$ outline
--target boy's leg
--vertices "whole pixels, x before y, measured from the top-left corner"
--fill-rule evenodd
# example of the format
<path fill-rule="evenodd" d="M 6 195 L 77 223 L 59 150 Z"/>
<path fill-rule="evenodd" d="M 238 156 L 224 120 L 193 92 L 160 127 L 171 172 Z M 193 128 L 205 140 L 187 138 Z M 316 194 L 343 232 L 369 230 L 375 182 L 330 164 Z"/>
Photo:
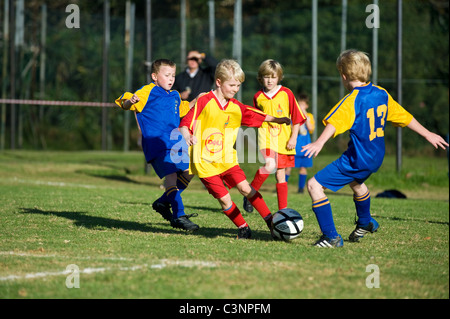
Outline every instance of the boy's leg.
<path fill-rule="evenodd" d="M 378 231 L 379 225 L 377 221 L 371 217 L 370 210 L 370 192 L 365 184 L 361 183 L 354 182 L 350 184 L 350 186 L 354 193 L 354 200 L 356 211 L 358 218 L 356 223 L 357 225 L 354 231 L 350 234 L 349 239 L 351 241 L 356 242 L 366 234 L 370 232 L 372 233 Z"/>
<path fill-rule="evenodd" d="M 281 168 L 277 169 L 276 177 L 277 181 L 276 187 L 278 203 L 278 209 L 280 210 L 286 208 L 287 208 L 288 200 L 288 185 L 286 181 L 285 180 L 285 170 L 284 168 Z"/>
<path fill-rule="evenodd" d="M 177 186 L 177 173 L 173 173 L 166 176 L 164 181 L 165 191 L 164 195 L 167 199 L 167 200 L 171 205 L 172 210 L 173 214 L 173 219 L 176 219 L 184 215 L 185 215 L 184 209 L 184 205 L 181 198 L 179 190 Z"/>
<path fill-rule="evenodd" d="M 239 229 L 237 239 L 249 239 L 251 236 L 251 232 L 250 228 L 245 220 L 242 215 L 239 209 L 236 205 L 232 200 L 230 195 L 224 184 L 221 176 L 212 176 L 214 177 L 202 178 L 200 179 L 210 194 L 219 201 L 220 204 L 224 213 Z"/>
<path fill-rule="evenodd" d="M 370 210 L 370 192 L 367 187 L 364 183 L 361 184 L 354 182 L 350 184 L 350 186 L 355 194 L 353 198 L 355 205 L 356 211 L 358 218 L 358 225 L 368 225 L 371 219 Z"/>
<path fill-rule="evenodd" d="M 237 184 L 236 186 L 240 193 L 245 196 L 266 222 L 266 223 L 270 230 L 271 228 L 272 215 L 263 198 L 261 194 L 257 191 L 251 187 L 251 186 L 246 179 Z"/>
<path fill-rule="evenodd" d="M 188 219 L 190 216 L 185 215 L 184 206 L 180 193 L 181 193 L 177 187 L 178 175 L 177 173 L 173 173 L 166 176 L 164 184 L 166 188 L 165 194 L 164 194 L 171 206 L 172 212 L 173 214 L 171 222 L 171 227 L 187 230 L 198 230 L 200 227 Z"/>
<path fill-rule="evenodd" d="M 332 211 L 330 203 L 327 197 L 324 192 L 322 185 L 321 186 L 313 176 L 308 182 L 308 190 L 312 200 L 312 209 L 315 214 L 321 230 L 324 236 L 328 237 L 325 244 L 322 237 L 316 244 L 318 246 L 330 247 L 334 244 L 330 241 L 337 239 L 336 246 L 342 246 L 342 240 L 336 230 L 332 214 Z M 332 244 L 330 246 L 327 244 Z"/>
<path fill-rule="evenodd" d="M 236 205 L 232 200 L 230 195 L 228 192 L 228 194 L 218 199 L 219 202 L 225 215 L 239 228 L 248 227 L 247 223 L 243 217 L 239 209 Z"/>
<path fill-rule="evenodd" d="M 307 176 L 307 172 L 306 168 L 302 167 L 301 167 L 299 171 L 298 182 L 298 191 L 299 193 L 303 193 L 304 192 L 304 188 L 306 184 Z"/>
<path fill-rule="evenodd" d="M 194 175 L 189 174 L 189 170 L 186 170 L 182 172 L 177 172 L 177 178 L 176 185 L 180 193 L 181 194 L 188 186 Z M 161 197 L 157 199 L 157 202 L 165 204 L 169 204 L 169 201 L 166 195 L 166 193 L 164 193 Z"/>
<path fill-rule="evenodd" d="M 270 174 L 276 170 L 277 163 L 276 160 L 276 155 L 273 151 L 269 150 L 262 150 L 263 155 L 265 158 L 265 165 L 258 170 L 255 175 L 253 181 L 249 184 L 258 192 L 265 180 L 266 181 Z M 245 211 L 249 212 L 253 212 L 253 207 L 251 203 L 246 196 L 244 196 L 243 205 Z"/>

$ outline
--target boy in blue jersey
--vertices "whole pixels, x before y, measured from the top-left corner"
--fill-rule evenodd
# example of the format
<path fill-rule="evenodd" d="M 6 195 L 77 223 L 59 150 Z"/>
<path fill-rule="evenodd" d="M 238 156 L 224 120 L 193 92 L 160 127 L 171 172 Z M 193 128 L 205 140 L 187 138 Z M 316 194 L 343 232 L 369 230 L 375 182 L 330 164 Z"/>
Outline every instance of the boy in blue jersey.
<path fill-rule="evenodd" d="M 180 94 L 176 91 L 171 90 L 175 80 L 176 66 L 174 62 L 166 59 L 160 59 L 152 63 L 151 70 L 152 83 L 144 86 L 134 93 L 126 92 L 115 101 L 122 109 L 136 112 L 136 117 L 142 136 L 142 147 L 147 162 L 151 164 L 158 176 L 164 179 L 165 193 L 153 203 L 152 207 L 166 219 L 170 221 L 172 227 L 192 231 L 199 229 L 198 225 L 189 220 L 189 216 L 185 214 L 183 202 L 180 194 L 188 185 L 193 176 L 188 173 L 189 163 L 188 147 L 179 130 L 180 117 L 184 116 L 195 103 L 196 99 L 191 102 L 181 101 Z M 169 212 L 171 207 L 173 214 Z"/>
<path fill-rule="evenodd" d="M 384 133 L 386 122 L 390 121 L 396 126 L 407 127 L 422 136 L 436 148 L 440 147 L 444 149 L 449 146 L 442 137 L 429 131 L 424 127 L 409 113 L 392 98 L 386 90 L 369 82 L 371 71 L 371 63 L 366 53 L 355 50 L 348 50 L 341 53 L 336 63 L 344 86 L 350 93 L 341 100 L 326 116 L 323 121 L 325 129 L 316 141 L 303 147 L 306 157 L 317 156 L 328 140 L 348 130 L 350 131 L 350 139 L 347 150 L 336 160 L 320 171 L 308 181 L 307 187 L 312 200 L 312 208 L 315 214 L 323 234 L 315 245 L 319 247 L 343 247 L 342 237 L 337 233 L 334 223 L 330 204 L 323 190 L 327 188 L 335 192 L 348 184 L 354 193 L 354 202 L 358 218 L 356 227 L 349 237 L 349 241 L 354 242 L 359 241 L 365 234 L 376 232 L 380 225 L 370 215 L 370 193 L 364 182 L 370 175 L 378 170 L 384 158 L 385 150 Z"/>

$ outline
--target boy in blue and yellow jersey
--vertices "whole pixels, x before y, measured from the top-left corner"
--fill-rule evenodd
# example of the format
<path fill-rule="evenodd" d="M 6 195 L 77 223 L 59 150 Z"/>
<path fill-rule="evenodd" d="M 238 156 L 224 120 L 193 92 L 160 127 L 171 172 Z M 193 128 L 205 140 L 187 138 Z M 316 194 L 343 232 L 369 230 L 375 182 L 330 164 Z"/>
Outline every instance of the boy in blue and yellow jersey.
<path fill-rule="evenodd" d="M 245 105 L 233 98 L 240 88 L 241 83 L 245 80 L 245 75 L 238 63 L 233 60 L 223 60 L 218 64 L 215 74 L 216 89 L 200 97 L 195 105 L 183 119 L 180 124 L 180 131 L 190 147 L 190 172 L 197 175 L 205 186 L 210 194 L 219 201 L 224 213 L 238 228 L 238 239 L 247 239 L 251 237 L 251 231 L 239 209 L 233 201 L 224 183 L 229 188 L 236 187 L 240 193 L 248 199 L 266 222 L 271 231 L 271 225 L 272 215 L 260 193 L 251 187 L 246 178 L 245 174 L 239 165 L 236 151 L 233 147 L 237 138 L 238 130 L 241 125 L 252 127 L 258 127 L 265 122 L 271 122 L 281 124 L 289 124 L 290 120 L 286 117 L 280 118 L 268 115 L 256 108 Z"/>
<path fill-rule="evenodd" d="M 285 116 L 291 119 L 293 125 L 282 125 L 271 123 L 264 123 L 258 130 L 258 140 L 259 148 L 265 160 L 265 165 L 257 171 L 251 184 L 254 189 L 258 191 L 271 173 L 275 172 L 278 203 L 278 210 L 287 208 L 288 185 L 285 179 L 286 172 L 285 171 L 287 167 L 294 167 L 295 163 L 296 146 L 299 127 L 306 121 L 306 117 L 300 108 L 291 90 L 285 87 L 280 84 L 283 78 L 283 70 L 281 64 L 274 60 L 270 59 L 263 62 L 260 66 L 258 72 L 258 80 L 263 89 L 257 92 L 254 97 L 254 106 L 260 109 L 267 114 L 274 116 Z M 252 212 L 252 207 L 246 198 L 244 198 L 244 209 L 248 212 Z"/>
<path fill-rule="evenodd" d="M 295 168 L 299 168 L 298 175 L 298 193 L 303 193 L 307 178 L 307 168 L 313 167 L 313 162 L 312 158 L 305 156 L 302 151 L 302 147 L 306 145 L 311 143 L 311 135 L 315 129 L 315 123 L 313 114 L 306 111 L 309 107 L 309 97 L 305 94 L 300 94 L 297 99 L 297 101 L 301 109 L 306 116 L 306 122 L 300 126 L 298 135 L 297 139 L 295 159 Z M 286 167 L 286 181 L 287 183 L 291 174 L 291 167 Z"/>
<path fill-rule="evenodd" d="M 189 111 L 190 103 L 185 101 L 181 101 L 180 94 L 176 91 L 171 90 L 175 80 L 176 64 L 169 60 L 162 59 L 154 61 L 151 68 L 152 83 L 144 86 L 134 93 L 126 92 L 115 101 L 122 109 L 136 112 L 136 117 L 142 136 L 142 146 L 146 161 L 152 165 L 157 175 L 164 180 L 165 194 L 153 203 L 153 208 L 162 215 L 165 219 L 170 221 L 172 227 L 188 230 L 196 230 L 200 227 L 191 221 L 184 211 L 184 206 L 180 194 L 188 185 L 193 176 L 188 173 L 189 162 L 188 148 L 178 129 L 180 118 Z M 194 99 L 190 105 L 196 104 Z M 173 215 L 169 212 L 171 206 Z"/>
<path fill-rule="evenodd" d="M 358 219 L 356 227 L 349 237 L 349 241 L 354 242 L 359 241 L 365 234 L 376 232 L 379 227 L 378 222 L 370 216 L 370 193 L 364 182 L 373 173 L 377 171 L 383 162 L 385 151 L 384 131 L 387 121 L 391 122 L 396 126 L 409 128 L 422 136 L 436 148 L 440 147 L 444 149 L 449 146 L 442 137 L 429 131 L 424 127 L 408 112 L 394 100 L 386 90 L 369 82 L 371 71 L 371 63 L 366 53 L 355 50 L 348 50 L 341 53 L 336 64 L 341 76 L 344 86 L 350 93 L 341 100 L 325 117 L 323 121 L 325 129 L 316 141 L 303 147 L 306 156 L 317 156 L 328 140 L 348 130 L 350 131 L 350 139 L 347 150 L 336 160 L 320 171 L 308 181 L 307 185 L 312 201 L 312 207 L 317 219 L 323 235 L 315 244 L 319 247 L 343 247 L 342 237 L 337 233 L 334 223 L 330 204 L 324 192 L 325 187 L 335 192 L 347 184 L 354 192 L 354 202 Z"/>

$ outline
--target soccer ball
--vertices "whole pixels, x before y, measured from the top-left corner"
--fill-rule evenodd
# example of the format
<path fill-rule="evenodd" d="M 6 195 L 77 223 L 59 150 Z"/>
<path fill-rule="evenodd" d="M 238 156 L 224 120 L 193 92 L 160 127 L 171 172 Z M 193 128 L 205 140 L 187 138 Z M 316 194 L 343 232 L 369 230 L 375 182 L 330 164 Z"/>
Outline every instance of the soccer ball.
<path fill-rule="evenodd" d="M 285 241 L 289 241 L 294 239 L 299 236 L 303 229 L 304 224 L 301 216 L 298 212 L 294 210 L 289 208 L 285 208 L 280 210 L 275 213 L 273 217 L 272 222 L 273 235 L 277 238 L 281 239 Z"/>

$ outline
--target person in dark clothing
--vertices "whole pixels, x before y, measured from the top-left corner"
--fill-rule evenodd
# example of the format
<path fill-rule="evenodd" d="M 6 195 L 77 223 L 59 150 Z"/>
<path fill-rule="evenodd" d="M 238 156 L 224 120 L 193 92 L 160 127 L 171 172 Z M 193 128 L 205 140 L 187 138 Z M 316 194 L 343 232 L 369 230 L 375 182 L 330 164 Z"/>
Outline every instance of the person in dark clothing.
<path fill-rule="evenodd" d="M 215 71 L 218 61 L 211 56 L 206 56 L 205 53 L 201 53 L 195 49 L 188 52 L 187 59 L 187 69 L 177 75 L 173 89 L 179 91 L 182 100 L 192 101 L 195 98 L 201 93 L 207 93 L 212 89 L 214 82 Z M 203 61 L 205 66 L 201 66 Z"/>

